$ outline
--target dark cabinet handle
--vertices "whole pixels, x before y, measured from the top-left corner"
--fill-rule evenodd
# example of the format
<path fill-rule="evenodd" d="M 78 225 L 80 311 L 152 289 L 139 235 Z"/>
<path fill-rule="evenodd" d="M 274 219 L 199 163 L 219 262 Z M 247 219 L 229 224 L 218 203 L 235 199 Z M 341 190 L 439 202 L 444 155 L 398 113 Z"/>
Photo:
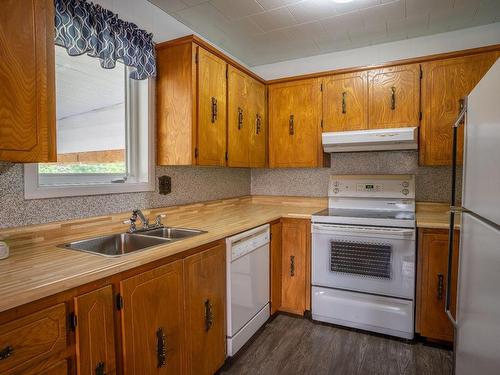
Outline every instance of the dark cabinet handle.
<path fill-rule="evenodd" d="M 159 328 L 156 333 L 157 341 L 157 368 L 162 368 L 166 363 L 166 337 L 163 328 Z"/>
<path fill-rule="evenodd" d="M 209 331 L 212 328 L 214 319 L 213 308 L 212 304 L 209 299 L 206 299 L 204 303 L 205 311 L 205 331 Z"/>
<path fill-rule="evenodd" d="M 293 277 L 295 276 L 295 256 L 291 255 L 293 256 L 290 256 L 290 276 Z"/>
<path fill-rule="evenodd" d="M 256 134 L 258 135 L 260 133 L 261 129 L 261 122 L 262 120 L 260 115 L 258 114 L 256 114 Z"/>
<path fill-rule="evenodd" d="M 103 362 L 99 362 L 96 367 L 95 370 L 95 374 L 98 375 L 106 375 L 105 368 L 105 363 Z"/>
<path fill-rule="evenodd" d="M 212 97 L 211 100 L 211 107 L 212 113 L 211 122 L 214 123 L 217 119 L 217 99 L 214 97 Z"/>
<path fill-rule="evenodd" d="M 239 107 L 238 108 L 238 129 L 240 130 L 242 128 L 243 124 L 243 109 Z"/>
<path fill-rule="evenodd" d="M 393 85 L 391 88 L 391 110 L 395 110 L 396 108 L 396 89 Z"/>
<path fill-rule="evenodd" d="M 437 293 L 437 298 L 438 300 L 442 300 L 443 299 L 444 283 L 444 278 L 443 274 L 440 273 L 436 276 L 438 276 Z"/>
<path fill-rule="evenodd" d="M 289 133 L 290 135 L 294 135 L 294 116 L 295 115 L 291 114 L 289 120 Z"/>
<path fill-rule="evenodd" d="M 0 360 L 3 360 L 11 356 L 14 352 L 14 351 L 13 347 L 9 345 L 0 351 Z"/>
<path fill-rule="evenodd" d="M 347 93 L 345 92 L 343 92 L 342 95 L 342 114 L 346 114 L 346 97 Z"/>

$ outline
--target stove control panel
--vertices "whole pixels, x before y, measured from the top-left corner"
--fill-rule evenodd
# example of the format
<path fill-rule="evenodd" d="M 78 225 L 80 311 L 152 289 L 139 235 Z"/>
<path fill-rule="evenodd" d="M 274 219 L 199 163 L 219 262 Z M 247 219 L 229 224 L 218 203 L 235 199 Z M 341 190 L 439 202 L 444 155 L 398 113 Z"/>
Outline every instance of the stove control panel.
<path fill-rule="evenodd" d="M 390 198 L 402 198 L 415 199 L 415 179 L 413 175 L 372 175 L 368 176 L 346 175 L 335 175 L 330 177 L 329 190 L 329 196 L 332 197 Z"/>

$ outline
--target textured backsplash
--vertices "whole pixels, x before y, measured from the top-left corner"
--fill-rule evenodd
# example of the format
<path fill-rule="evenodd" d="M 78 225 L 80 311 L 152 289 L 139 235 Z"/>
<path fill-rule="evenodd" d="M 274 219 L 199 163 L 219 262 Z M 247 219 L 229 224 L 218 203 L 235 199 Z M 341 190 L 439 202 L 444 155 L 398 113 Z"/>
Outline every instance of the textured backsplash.
<path fill-rule="evenodd" d="M 336 174 L 416 174 L 416 199 L 420 201 L 447 202 L 450 196 L 451 182 L 451 171 L 449 167 L 418 167 L 418 151 L 385 151 L 379 152 L 340 153 L 331 155 L 331 168 L 302 169 L 252 169 L 251 190 L 252 195 L 279 195 L 302 196 L 327 196 L 329 175 Z M 460 197 L 461 187 L 459 183 L 457 191 Z"/>
<path fill-rule="evenodd" d="M 146 192 L 90 196 L 24 200 L 24 181 L 23 164 L 0 163 L 0 228 L 50 222 L 62 220 L 104 215 L 128 211 L 138 208 L 148 208 L 161 207 L 241 196 L 250 194 L 250 169 L 244 169 L 201 167 L 157 167 L 156 176 L 169 175 L 172 179 L 172 192 L 168 195 L 161 195 L 157 192 Z"/>
<path fill-rule="evenodd" d="M 0 163 L 0 228 L 42 223 L 70 219 L 74 219 L 130 211 L 135 208 L 148 208 L 161 207 L 247 195 L 277 195 L 327 197 L 328 178 L 332 174 L 416 174 L 417 201 L 448 202 L 450 192 L 450 167 L 418 167 L 418 153 L 414 151 L 396 152 L 369 152 L 332 154 L 332 168 L 298 169 L 244 169 L 201 167 L 157 167 L 156 176 L 169 175 L 172 179 L 172 193 L 165 196 L 156 192 L 146 192 L 32 200 L 24 200 L 23 164 Z M 459 183 L 457 192 L 459 197 L 461 187 Z"/>

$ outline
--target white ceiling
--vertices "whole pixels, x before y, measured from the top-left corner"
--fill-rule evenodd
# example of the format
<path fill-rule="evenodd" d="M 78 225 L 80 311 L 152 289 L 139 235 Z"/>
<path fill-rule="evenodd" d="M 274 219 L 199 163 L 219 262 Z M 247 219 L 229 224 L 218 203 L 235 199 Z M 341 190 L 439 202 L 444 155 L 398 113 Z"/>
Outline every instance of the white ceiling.
<path fill-rule="evenodd" d="M 250 66 L 265 64 L 336 51 L 345 50 L 476 26 L 500 21 L 500 0 L 354 0 L 343 4 L 330 0 L 149 0 L 181 22 L 218 46 L 224 49 Z"/>

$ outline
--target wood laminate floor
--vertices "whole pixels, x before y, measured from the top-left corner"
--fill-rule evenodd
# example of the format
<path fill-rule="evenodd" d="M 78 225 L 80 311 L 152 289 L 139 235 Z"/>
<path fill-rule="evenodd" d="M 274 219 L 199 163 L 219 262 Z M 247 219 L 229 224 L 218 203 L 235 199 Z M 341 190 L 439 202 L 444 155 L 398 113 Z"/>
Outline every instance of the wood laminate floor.
<path fill-rule="evenodd" d="M 226 375 L 268 375 L 281 374 L 292 375 L 296 374 L 333 375 L 374 375 L 378 374 L 385 375 L 397 374 L 414 375 L 450 375 L 452 371 L 452 351 L 418 344 L 410 344 L 400 341 L 321 324 L 314 323 L 306 319 L 296 318 L 285 315 L 278 315 L 275 319 L 268 323 L 256 338 L 220 373 Z"/>

